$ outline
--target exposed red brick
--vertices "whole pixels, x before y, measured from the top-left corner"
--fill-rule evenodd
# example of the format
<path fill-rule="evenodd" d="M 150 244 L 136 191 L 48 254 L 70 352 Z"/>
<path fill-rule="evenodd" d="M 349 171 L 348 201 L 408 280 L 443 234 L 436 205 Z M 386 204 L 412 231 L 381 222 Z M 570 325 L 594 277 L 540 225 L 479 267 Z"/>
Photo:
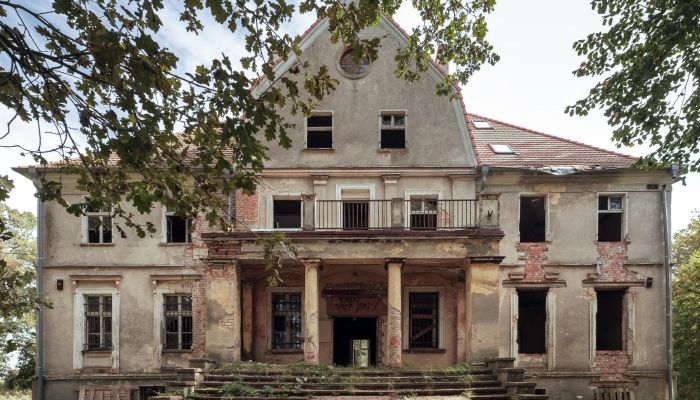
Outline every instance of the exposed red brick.
<path fill-rule="evenodd" d="M 240 192 L 236 192 L 235 199 L 235 214 L 237 222 L 237 228 L 245 230 L 250 227 L 258 223 L 258 197 L 256 193 L 250 196 Z"/>
<path fill-rule="evenodd" d="M 544 271 L 543 266 L 548 259 L 546 253 L 548 249 L 546 243 L 517 243 L 516 247 L 519 255 L 518 259 L 525 262 L 524 270 L 525 274 L 523 281 L 528 282 L 542 282 L 546 281 L 545 271 Z"/>
<path fill-rule="evenodd" d="M 631 380 L 625 375 L 625 373 L 629 366 L 629 355 L 624 351 L 596 351 L 595 359 L 591 369 L 595 372 L 600 372 L 601 376 L 598 382 L 618 382 L 627 381 Z"/>
<path fill-rule="evenodd" d="M 595 281 L 608 282 L 627 282 L 639 279 L 638 275 L 625 267 L 625 263 L 627 256 L 627 241 L 621 242 L 601 242 L 597 243 L 597 249 L 599 256 L 599 272 L 595 277 Z"/>

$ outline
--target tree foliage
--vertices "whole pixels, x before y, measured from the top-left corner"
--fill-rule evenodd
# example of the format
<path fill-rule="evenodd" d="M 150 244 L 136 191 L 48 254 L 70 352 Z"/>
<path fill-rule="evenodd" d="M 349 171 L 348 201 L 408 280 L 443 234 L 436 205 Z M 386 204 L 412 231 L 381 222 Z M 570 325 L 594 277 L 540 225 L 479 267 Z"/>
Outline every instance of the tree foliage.
<path fill-rule="evenodd" d="M 655 150 L 640 160 L 640 166 L 651 167 L 674 163 L 685 164 L 695 171 L 700 170 L 700 41 L 700 3 L 696 0 L 591 0 L 592 7 L 602 16 L 607 30 L 592 34 L 574 44 L 574 49 L 586 59 L 574 73 L 578 76 L 596 77 L 599 81 L 586 97 L 566 109 L 570 114 L 586 115 L 593 109 L 602 109 L 614 131 L 613 138 L 619 146 L 649 145 Z"/>
<path fill-rule="evenodd" d="M 308 114 L 315 103 L 334 90 L 339 83 L 330 77 L 328 66 L 311 67 L 300 51 L 301 36 L 282 33 L 281 28 L 297 14 L 309 14 L 328 19 L 332 41 L 354 47 L 356 56 L 376 60 L 381 38 L 362 36 L 362 30 L 378 22 L 381 14 L 392 16 L 403 2 L 396 0 L 373 1 L 302 0 L 290 3 L 284 0 L 196 0 L 165 2 L 161 0 L 55 0 L 50 5 L 45 1 L 0 0 L 0 103 L 15 112 L 5 136 L 16 119 L 36 122 L 40 136 L 56 144 L 29 148 L 16 143 L 1 143 L 19 148 L 43 165 L 53 156 L 63 160 L 63 172 L 77 175 L 79 188 L 90 195 L 89 204 L 69 204 L 62 199 L 62 183 L 44 175 L 39 197 L 44 200 L 57 200 L 76 216 L 89 207 L 113 206 L 116 213 L 141 236 L 155 227 L 141 226 L 121 204 L 130 202 L 138 213 L 148 212 L 157 202 L 182 215 L 206 214 L 209 223 L 224 222 L 222 198 L 237 188 L 251 193 L 256 183 L 255 174 L 263 168 L 268 142 L 287 148 L 291 142 L 286 132 L 292 125 L 279 113 L 284 107 L 294 113 Z M 497 59 L 485 37 L 487 31 L 483 16 L 494 8 L 495 0 L 412 0 L 421 17 L 421 23 L 410 34 L 408 45 L 396 52 L 396 75 L 409 81 L 419 79 L 435 55 L 442 64 L 453 63 L 453 72 L 435 88 L 440 95 L 454 93 L 453 82 L 464 82 L 485 62 L 494 63 Z M 243 41 L 243 47 L 231 49 L 222 47 L 222 55 L 189 71 L 182 70 L 181 56 L 161 44 L 158 39 L 164 27 L 160 15 L 166 6 L 178 10 L 181 26 L 193 35 L 202 31 L 207 14 Z M 277 77 L 273 66 L 291 57 L 296 62 L 289 72 Z M 250 90 L 261 74 L 276 84 L 254 93 Z"/>
<path fill-rule="evenodd" d="M 700 368 L 700 214 L 693 218 L 688 226 L 674 235 L 674 258 L 678 262 L 674 270 L 673 287 L 673 324 L 674 358 L 675 369 L 679 372 L 679 398 L 688 400 L 700 398 L 700 376 L 698 372 Z"/>

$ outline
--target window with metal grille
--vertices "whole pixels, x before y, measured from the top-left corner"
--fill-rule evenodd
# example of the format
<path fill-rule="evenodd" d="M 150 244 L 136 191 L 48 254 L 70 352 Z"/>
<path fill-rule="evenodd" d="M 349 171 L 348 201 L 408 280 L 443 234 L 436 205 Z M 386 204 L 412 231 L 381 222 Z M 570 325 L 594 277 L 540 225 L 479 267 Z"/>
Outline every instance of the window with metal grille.
<path fill-rule="evenodd" d="M 381 117 L 381 148 L 396 148 L 401 149 L 406 147 L 405 135 L 406 131 L 406 116 L 402 114 L 383 114 Z"/>
<path fill-rule="evenodd" d="M 165 219 L 166 241 L 168 243 L 191 243 L 192 225 L 192 219 L 185 217 L 176 215 L 172 212 L 166 211 Z"/>
<path fill-rule="evenodd" d="M 104 243 L 112 243 L 112 223 L 111 208 L 101 208 L 91 203 L 89 197 L 85 200 L 88 204 L 85 217 L 87 221 L 86 226 L 87 229 L 86 236 L 87 243 L 99 244 Z"/>
<path fill-rule="evenodd" d="M 410 203 L 410 229 L 424 229 L 433 230 L 437 228 L 438 206 L 438 202 L 437 198 L 416 197 L 412 196 Z"/>
<path fill-rule="evenodd" d="M 411 292 L 409 295 L 409 348 L 438 348 L 438 336 L 439 294 L 435 292 Z"/>
<path fill-rule="evenodd" d="M 330 114 L 319 114 L 315 115 L 308 116 L 306 125 L 307 131 L 307 148 L 332 148 L 333 140 L 333 116 Z"/>
<path fill-rule="evenodd" d="M 622 241 L 623 233 L 624 195 L 607 195 L 598 197 L 598 233 L 597 240 L 600 242 L 613 242 Z"/>
<path fill-rule="evenodd" d="M 291 292 L 289 293 L 272 293 L 272 341 L 271 339 L 272 349 L 283 350 L 301 350 L 301 293 L 297 292 Z"/>
<path fill-rule="evenodd" d="M 89 295 L 85 297 L 85 330 L 86 338 L 84 346 L 84 350 L 89 351 L 112 350 L 112 299 L 111 295 Z"/>
<path fill-rule="evenodd" d="M 190 295 L 164 295 L 164 319 L 165 331 L 164 350 L 191 350 L 192 346 L 192 299 Z"/>

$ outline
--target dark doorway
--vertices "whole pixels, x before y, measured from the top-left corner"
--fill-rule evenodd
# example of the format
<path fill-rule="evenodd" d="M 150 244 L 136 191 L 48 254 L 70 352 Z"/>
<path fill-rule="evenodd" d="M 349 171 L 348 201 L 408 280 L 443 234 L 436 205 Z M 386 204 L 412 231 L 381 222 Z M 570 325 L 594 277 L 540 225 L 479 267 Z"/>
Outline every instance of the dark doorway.
<path fill-rule="evenodd" d="M 518 290 L 518 352 L 525 354 L 546 354 L 546 305 L 547 291 L 522 291 Z"/>
<path fill-rule="evenodd" d="M 335 365 L 348 366 L 352 365 L 353 359 L 353 352 L 352 348 L 353 340 L 364 339 L 369 340 L 369 365 L 376 365 L 376 327 L 377 321 L 376 317 L 333 317 L 333 362 Z"/>

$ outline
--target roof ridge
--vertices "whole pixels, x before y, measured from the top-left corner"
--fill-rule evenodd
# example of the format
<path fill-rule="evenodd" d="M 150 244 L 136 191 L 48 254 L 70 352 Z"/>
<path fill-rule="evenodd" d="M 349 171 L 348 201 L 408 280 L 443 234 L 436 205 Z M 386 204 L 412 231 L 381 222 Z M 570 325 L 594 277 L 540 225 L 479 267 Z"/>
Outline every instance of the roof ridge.
<path fill-rule="evenodd" d="M 547 133 L 524 127 L 493 118 L 474 113 L 467 113 L 468 116 L 480 118 L 501 124 L 513 128 L 522 130 L 530 133 L 539 135 L 564 141 L 572 144 L 584 146 L 596 150 L 623 157 L 634 160 L 638 160 L 639 158 L 634 156 L 606 149 L 582 142 Z"/>

